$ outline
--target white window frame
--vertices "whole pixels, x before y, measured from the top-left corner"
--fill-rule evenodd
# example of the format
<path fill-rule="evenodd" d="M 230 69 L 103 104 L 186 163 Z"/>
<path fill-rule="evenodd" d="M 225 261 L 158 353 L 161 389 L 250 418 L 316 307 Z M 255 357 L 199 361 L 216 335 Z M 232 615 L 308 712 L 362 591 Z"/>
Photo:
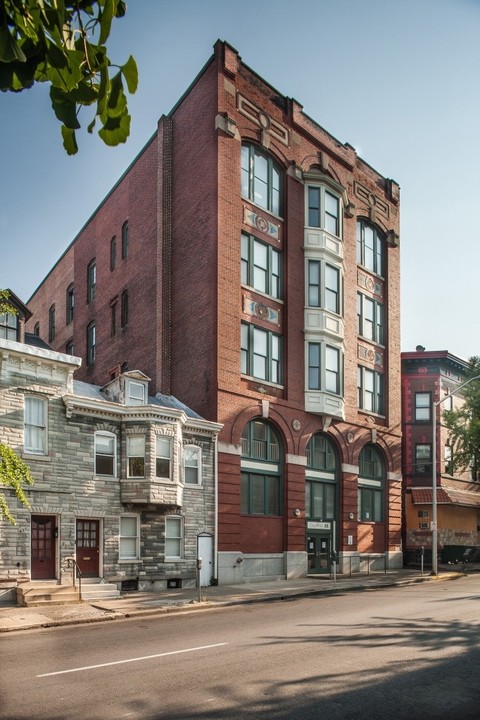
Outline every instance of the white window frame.
<path fill-rule="evenodd" d="M 172 473 L 172 437 L 163 435 L 156 435 L 155 444 L 155 477 L 163 479 L 171 479 Z M 158 460 L 164 461 L 168 459 L 168 475 L 166 474 L 158 475 Z M 168 443 L 168 454 L 163 448 L 159 448 L 159 446 L 166 446 Z"/>
<path fill-rule="evenodd" d="M 337 315 L 342 315 L 342 275 L 341 268 L 323 259 L 308 258 L 306 269 L 306 306 L 312 308 L 318 308 Z M 327 274 L 329 270 L 333 270 L 336 274 L 337 282 L 335 290 L 328 286 Z M 329 302 L 330 294 L 335 295 L 335 310 L 330 307 L 331 303 Z M 313 269 L 318 267 L 318 281 L 313 276 Z M 313 290 L 316 290 L 317 299 L 313 299 Z"/>
<path fill-rule="evenodd" d="M 146 404 L 147 394 L 147 388 L 146 383 L 138 380 L 128 379 L 126 385 L 126 405 L 131 406 L 137 406 Z M 142 390 L 136 395 L 131 391 L 135 389 Z"/>
<path fill-rule="evenodd" d="M 94 437 L 94 471 L 95 475 L 100 475 L 106 477 L 117 477 L 117 438 L 115 434 L 107 431 L 96 431 Z M 112 458 L 112 473 L 97 473 L 97 456 L 108 458 Z M 98 452 L 97 449 L 97 441 L 100 437 L 107 438 L 113 442 L 113 454 Z"/>
<path fill-rule="evenodd" d="M 48 401 L 46 398 L 34 396 L 25 396 L 24 413 L 24 449 L 25 453 L 39 455 L 48 455 Z M 33 417 L 32 409 L 35 404 L 38 407 L 42 407 L 42 417 L 37 419 Z M 35 436 L 39 442 L 33 441 Z"/>
<path fill-rule="evenodd" d="M 271 245 L 246 232 L 242 232 L 241 237 L 241 279 L 242 285 L 250 287 L 258 292 L 275 299 L 281 299 L 281 265 L 282 255 L 280 251 Z M 259 256 L 265 252 L 265 259 L 263 263 L 259 263 Z"/>
<path fill-rule="evenodd" d="M 282 336 L 249 323 L 241 322 L 241 374 L 276 385 L 281 385 L 282 381 Z M 259 371 L 263 364 L 263 372 Z"/>
<path fill-rule="evenodd" d="M 357 368 L 357 400 L 359 409 L 372 414 L 377 414 L 381 416 L 385 416 L 386 410 L 386 399 L 385 376 L 384 374 L 360 365 Z M 367 387 L 367 380 L 373 380 L 373 388 Z M 370 398 L 372 398 L 372 408 L 368 407 Z"/>
<path fill-rule="evenodd" d="M 190 486 L 202 486 L 202 450 L 198 445 L 190 444 L 184 446 L 184 483 Z M 196 463 L 188 463 L 188 454 L 193 454 L 196 460 Z M 196 475 L 194 480 L 187 479 L 189 475 Z"/>
<path fill-rule="evenodd" d="M 126 451 L 127 473 L 127 478 L 145 478 L 146 466 L 146 439 L 145 435 L 141 434 L 132 434 L 126 436 Z M 131 473 L 130 468 L 130 460 L 137 459 L 138 458 L 143 458 L 143 474 L 139 475 Z M 130 446 L 134 444 L 133 440 L 134 441 L 138 441 L 143 440 L 143 455 L 139 455 L 138 453 L 133 453 Z"/>
<path fill-rule="evenodd" d="M 283 171 L 279 163 L 270 154 L 254 144 L 248 142 L 241 145 L 241 195 L 256 205 L 279 217 L 283 214 Z"/>
<path fill-rule="evenodd" d="M 184 556 L 184 518 L 181 516 L 165 516 L 165 559 L 176 560 L 181 560 Z M 169 544 L 169 540 L 178 544 L 179 554 L 169 554 L 168 550 L 171 548 L 171 543 Z M 169 526 L 173 526 L 173 521 L 175 521 L 175 527 L 180 527 L 180 535 L 172 534 L 169 533 Z"/>
<path fill-rule="evenodd" d="M 305 187 L 305 226 L 323 230 L 333 236 L 342 239 L 342 207 L 343 209 L 342 199 L 339 194 L 335 192 L 329 187 L 321 183 L 308 182 Z M 311 224 L 310 222 L 312 218 L 310 210 L 313 206 L 310 202 L 311 191 L 318 191 L 319 202 L 318 211 L 318 222 Z M 337 214 L 329 212 L 327 206 L 330 198 L 333 198 L 337 204 Z M 334 218 L 336 227 L 333 233 L 330 222 L 330 218 Z"/>
<path fill-rule="evenodd" d="M 119 519 L 119 562 L 132 562 L 140 559 L 140 519 L 138 515 L 132 514 L 122 514 Z M 122 520 L 133 520 L 135 523 L 135 534 L 122 534 Z M 128 540 L 130 545 L 132 545 L 132 539 L 134 540 L 135 548 L 134 554 L 129 553 L 123 554 L 122 545 L 126 545 Z"/>
<path fill-rule="evenodd" d="M 340 347 L 321 341 L 308 341 L 307 346 L 307 369 L 306 386 L 308 390 L 319 391 L 338 396 L 343 396 L 343 353 Z M 314 348 L 318 349 L 318 364 L 312 364 L 312 355 Z M 336 368 L 332 368 L 330 361 L 332 356 L 329 351 L 333 351 L 337 359 Z M 333 376 L 336 380 L 336 389 L 332 390 L 331 385 L 329 381 Z M 318 381 L 313 382 L 314 372 Z"/>
<path fill-rule="evenodd" d="M 432 401 L 431 392 L 427 391 L 419 391 L 414 394 L 414 422 L 431 423 L 431 415 Z M 420 399 L 422 397 L 424 401 L 429 400 L 425 402 Z"/>
<path fill-rule="evenodd" d="M 385 342 L 385 328 L 384 305 L 376 300 L 358 291 L 357 296 L 357 331 L 360 336 L 371 342 L 384 346 Z M 367 308 L 371 308 L 373 317 L 369 318 Z"/>
<path fill-rule="evenodd" d="M 374 225 L 365 220 L 357 220 L 357 263 L 369 271 L 381 277 L 385 276 L 386 254 L 386 244 L 381 234 Z M 371 235 L 372 247 L 369 246 L 366 236 L 366 230 Z"/>
<path fill-rule="evenodd" d="M 2 313 L 0 316 L 0 338 L 4 339 L 18 341 L 18 316 L 11 313 Z"/>

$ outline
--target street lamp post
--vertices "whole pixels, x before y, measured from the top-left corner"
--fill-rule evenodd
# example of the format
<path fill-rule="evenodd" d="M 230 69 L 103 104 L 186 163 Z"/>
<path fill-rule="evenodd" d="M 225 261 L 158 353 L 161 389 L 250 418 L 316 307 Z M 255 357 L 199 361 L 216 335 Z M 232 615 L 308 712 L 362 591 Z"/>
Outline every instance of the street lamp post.
<path fill-rule="evenodd" d="M 449 393 L 444 397 L 432 403 L 432 411 L 433 415 L 432 426 L 433 431 L 432 446 L 432 575 L 438 575 L 438 538 L 437 515 L 437 465 L 436 418 L 437 407 L 439 406 L 450 397 L 455 395 L 471 382 L 480 379 L 480 375 L 477 375 L 464 382 L 453 391 Z"/>

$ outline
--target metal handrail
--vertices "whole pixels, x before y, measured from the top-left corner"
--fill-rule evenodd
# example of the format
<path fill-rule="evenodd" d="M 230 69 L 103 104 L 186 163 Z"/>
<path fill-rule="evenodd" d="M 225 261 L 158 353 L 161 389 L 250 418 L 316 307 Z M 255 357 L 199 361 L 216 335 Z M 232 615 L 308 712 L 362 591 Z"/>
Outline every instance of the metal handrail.
<path fill-rule="evenodd" d="M 65 558 L 66 564 L 67 562 L 67 567 L 72 569 L 73 587 L 76 587 L 76 577 L 78 577 L 79 585 L 79 598 L 81 602 L 82 596 L 81 583 L 82 573 L 75 558 L 72 556 L 69 557 Z"/>

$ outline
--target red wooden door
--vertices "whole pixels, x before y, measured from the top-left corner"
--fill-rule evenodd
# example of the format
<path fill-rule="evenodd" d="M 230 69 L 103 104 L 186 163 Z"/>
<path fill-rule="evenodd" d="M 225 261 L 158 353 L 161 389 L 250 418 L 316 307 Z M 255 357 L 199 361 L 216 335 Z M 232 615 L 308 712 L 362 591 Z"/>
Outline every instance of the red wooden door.
<path fill-rule="evenodd" d="M 55 579 L 56 574 L 55 570 L 56 560 L 55 548 L 56 542 L 56 520 L 55 516 L 32 516 L 31 525 L 31 576 L 33 580 L 50 579 Z"/>
<path fill-rule="evenodd" d="M 90 578 L 99 577 L 99 520 L 77 520 L 76 527 L 76 560 L 83 577 Z"/>

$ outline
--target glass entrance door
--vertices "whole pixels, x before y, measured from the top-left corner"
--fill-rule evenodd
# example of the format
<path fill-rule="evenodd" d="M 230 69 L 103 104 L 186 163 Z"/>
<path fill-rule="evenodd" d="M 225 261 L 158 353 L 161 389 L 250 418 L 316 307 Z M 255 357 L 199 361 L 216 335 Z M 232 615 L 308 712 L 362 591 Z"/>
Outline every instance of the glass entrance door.
<path fill-rule="evenodd" d="M 325 534 L 309 532 L 307 538 L 308 574 L 321 574 L 330 572 L 330 536 Z"/>

